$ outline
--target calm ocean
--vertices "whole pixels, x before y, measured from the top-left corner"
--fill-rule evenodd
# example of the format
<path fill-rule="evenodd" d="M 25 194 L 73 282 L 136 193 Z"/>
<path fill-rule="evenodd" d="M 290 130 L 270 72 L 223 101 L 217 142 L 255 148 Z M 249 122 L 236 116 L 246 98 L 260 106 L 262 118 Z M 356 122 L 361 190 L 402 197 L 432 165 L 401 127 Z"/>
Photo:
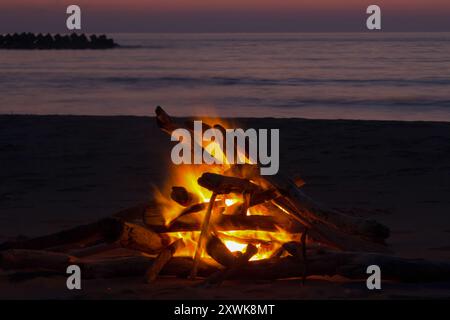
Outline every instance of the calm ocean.
<path fill-rule="evenodd" d="M 269 117 L 294 117 L 340 119 L 435 120 L 450 121 L 450 33 L 376 33 L 330 34 L 311 33 L 307 34 L 116 34 L 110 35 L 124 47 L 116 50 L 100 51 L 0 51 L 0 113 L 111 115 L 152 115 L 155 105 L 162 105 L 173 115 L 199 115 Z"/>

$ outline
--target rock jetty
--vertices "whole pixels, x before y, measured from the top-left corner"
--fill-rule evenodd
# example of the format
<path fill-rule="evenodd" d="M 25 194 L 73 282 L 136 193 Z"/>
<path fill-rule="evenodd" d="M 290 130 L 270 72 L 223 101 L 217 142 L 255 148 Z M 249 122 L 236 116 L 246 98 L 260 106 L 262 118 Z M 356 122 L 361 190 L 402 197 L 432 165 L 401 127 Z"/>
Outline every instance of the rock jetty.
<path fill-rule="evenodd" d="M 39 49 L 109 49 L 119 47 L 119 45 L 105 35 L 98 36 L 94 34 L 94 35 L 87 36 L 84 34 L 79 34 L 75 33 L 63 35 L 58 34 L 54 35 L 49 34 L 43 35 L 44 34 L 22 33 L 16 33 L 12 34 L 0 35 L 0 49 L 22 49 L 26 50 Z"/>

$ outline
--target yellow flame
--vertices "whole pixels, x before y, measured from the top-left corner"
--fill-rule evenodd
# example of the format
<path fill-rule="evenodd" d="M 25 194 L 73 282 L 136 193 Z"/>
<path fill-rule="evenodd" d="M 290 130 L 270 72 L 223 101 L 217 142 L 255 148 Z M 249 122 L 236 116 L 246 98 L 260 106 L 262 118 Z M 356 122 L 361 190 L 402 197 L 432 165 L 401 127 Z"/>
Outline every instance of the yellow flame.
<path fill-rule="evenodd" d="M 232 252 L 237 252 L 237 251 L 241 252 L 245 250 L 246 246 L 246 244 L 240 243 L 230 240 L 225 240 L 224 243 L 227 248 Z"/>
<path fill-rule="evenodd" d="M 225 202 L 226 206 L 230 206 L 238 202 L 238 200 L 237 199 L 233 199 L 227 198 L 229 199 L 225 199 Z"/>

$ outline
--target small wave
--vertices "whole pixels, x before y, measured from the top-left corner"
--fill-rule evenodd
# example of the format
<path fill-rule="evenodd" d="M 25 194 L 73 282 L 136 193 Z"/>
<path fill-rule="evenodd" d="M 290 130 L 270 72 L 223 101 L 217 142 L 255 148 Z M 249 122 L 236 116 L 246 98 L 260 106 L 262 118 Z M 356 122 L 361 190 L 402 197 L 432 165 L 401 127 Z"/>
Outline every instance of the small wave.
<path fill-rule="evenodd" d="M 391 99 L 387 98 L 375 99 L 343 99 L 339 98 L 317 99 L 289 99 L 277 102 L 276 101 L 265 103 L 269 106 L 275 106 L 285 108 L 291 108 L 311 106 L 331 106 L 344 107 L 353 106 L 376 107 L 435 107 L 450 108 L 450 99 L 439 99 L 425 98 L 411 97 L 402 99 L 397 98 Z"/>
<path fill-rule="evenodd" d="M 116 49 L 164 49 L 168 47 L 163 46 L 153 45 L 121 45 Z"/>
<path fill-rule="evenodd" d="M 390 98 L 384 97 L 373 98 L 369 97 L 360 99 L 336 97 L 298 97 L 298 98 L 279 96 L 274 97 L 258 96 L 240 96 L 217 97 L 213 98 L 216 105 L 231 107 L 239 106 L 246 107 L 284 108 L 289 109 L 319 107 L 328 107 L 345 110 L 345 108 L 367 108 L 375 110 L 378 108 L 391 108 L 394 110 L 405 108 L 413 108 L 419 110 L 426 110 L 430 108 L 443 109 L 450 110 L 450 99 L 443 98 L 421 97 Z"/>
<path fill-rule="evenodd" d="M 186 86 L 198 85 L 209 86 L 277 86 L 328 85 L 373 86 L 371 85 L 390 86 L 415 86 L 419 85 L 424 86 L 449 85 L 450 79 L 388 79 L 326 79 L 302 78 L 269 79 L 255 78 L 214 77 L 197 78 L 192 77 L 166 76 L 164 77 L 117 77 L 95 78 L 93 80 L 126 84 L 143 84 L 167 86 L 167 85 Z"/>
<path fill-rule="evenodd" d="M 52 74 L 43 78 L 39 77 L 39 83 L 43 86 L 63 89 L 66 88 L 90 88 L 95 87 L 110 88 L 116 86 L 128 88 L 136 90 L 172 87 L 198 88 L 214 86 L 219 87 L 223 86 L 260 87 L 324 87 L 324 91 L 329 88 L 350 87 L 389 87 L 389 89 L 401 87 L 433 87 L 446 86 L 450 85 L 450 78 L 395 79 L 391 78 L 379 79 L 347 79 L 331 78 L 327 79 L 307 78 L 290 78 L 278 79 L 262 78 L 240 77 L 196 77 L 174 76 L 153 77 L 139 76 L 85 76 L 82 74 L 63 75 L 59 74 Z M 11 89 L 20 86 L 21 88 L 29 86 L 34 87 L 36 84 L 36 76 L 29 76 L 28 78 L 20 77 L 15 74 L 5 74 L 0 79 L 0 84 Z"/>

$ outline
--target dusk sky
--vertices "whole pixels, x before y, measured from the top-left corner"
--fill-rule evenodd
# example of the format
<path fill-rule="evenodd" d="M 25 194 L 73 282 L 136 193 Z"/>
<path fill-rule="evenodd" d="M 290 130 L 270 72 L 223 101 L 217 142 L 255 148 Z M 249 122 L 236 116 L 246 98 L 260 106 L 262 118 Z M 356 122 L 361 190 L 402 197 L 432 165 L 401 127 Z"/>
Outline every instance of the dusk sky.
<path fill-rule="evenodd" d="M 382 9 L 382 24 L 384 31 L 450 31 L 450 0 L 340 0 L 172 0 L 77 0 L 73 1 L 57 0 L 20 0 L 10 1 L 0 0 L 0 33 L 28 31 L 39 32 L 58 32 L 65 31 L 65 8 L 70 4 L 78 4 L 82 9 L 82 26 L 84 32 L 256 32 L 365 31 L 365 10 L 369 4 L 378 4 Z"/>

